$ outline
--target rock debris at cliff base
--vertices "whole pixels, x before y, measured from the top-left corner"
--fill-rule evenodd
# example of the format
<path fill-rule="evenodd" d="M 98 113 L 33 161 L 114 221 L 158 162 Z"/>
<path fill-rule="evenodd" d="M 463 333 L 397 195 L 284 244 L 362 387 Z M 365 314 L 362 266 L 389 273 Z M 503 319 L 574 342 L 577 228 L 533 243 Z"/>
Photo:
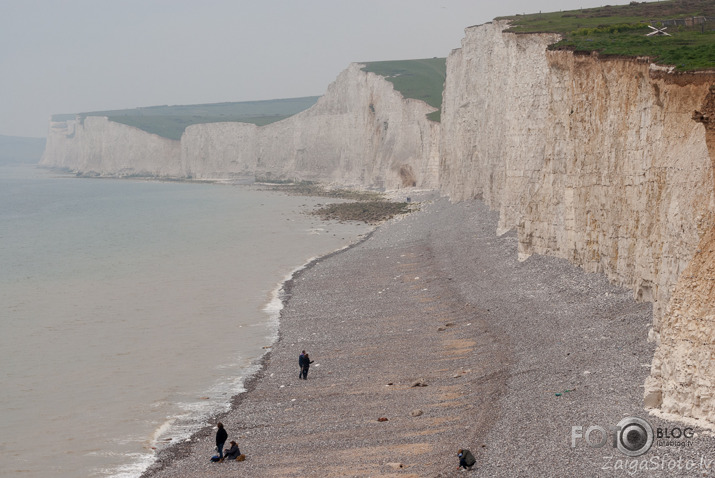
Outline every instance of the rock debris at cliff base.
<path fill-rule="evenodd" d="M 571 425 L 612 427 L 624 416 L 641 416 L 657 427 L 676 426 L 647 415 L 642 408 L 642 387 L 654 349 L 645 339 L 651 320 L 651 305 L 632 302 L 632 293 L 609 284 L 603 276 L 585 273 L 560 259 L 539 256 L 518 263 L 514 233 L 495 237 L 497 217 L 475 200 L 453 205 L 442 199 L 421 204 L 421 211 L 387 223 L 361 244 L 317 262 L 297 275 L 289 285 L 290 297 L 281 317 L 280 338 L 265 361 L 265 367 L 226 416 L 219 417 L 248 458 L 245 462 L 213 464 L 208 460 L 213 450 L 213 430 L 205 429 L 192 442 L 161 451 L 157 465 L 146 477 L 214 477 L 223 473 L 258 476 L 457 476 L 456 449 L 469 447 L 477 458 L 477 476 L 623 476 L 623 456 L 611 448 L 570 447 Z M 698 434 L 689 448 L 654 447 L 644 458 L 697 460 L 711 455 L 713 440 Z M 307 381 L 298 380 L 297 354 L 305 348 L 315 361 Z M 646 476 L 693 476 L 693 470 L 650 470 Z"/>

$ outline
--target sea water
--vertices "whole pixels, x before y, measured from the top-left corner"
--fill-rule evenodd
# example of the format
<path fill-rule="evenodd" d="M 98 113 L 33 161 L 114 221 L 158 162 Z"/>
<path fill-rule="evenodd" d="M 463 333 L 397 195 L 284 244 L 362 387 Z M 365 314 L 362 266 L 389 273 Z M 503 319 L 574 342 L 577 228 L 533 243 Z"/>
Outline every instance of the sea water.
<path fill-rule="evenodd" d="M 230 397 L 242 391 L 243 378 L 254 371 L 258 360 L 276 337 L 280 301 L 276 291 L 289 274 L 313 258 L 348 245 L 369 231 L 366 225 L 326 223 L 306 213 L 324 199 L 291 196 L 244 186 L 63 177 L 30 166 L 0 167 L 0 435 L 0 477 L 137 477 L 153 460 L 154 448 L 184 440 L 217 413 L 228 409 Z"/>

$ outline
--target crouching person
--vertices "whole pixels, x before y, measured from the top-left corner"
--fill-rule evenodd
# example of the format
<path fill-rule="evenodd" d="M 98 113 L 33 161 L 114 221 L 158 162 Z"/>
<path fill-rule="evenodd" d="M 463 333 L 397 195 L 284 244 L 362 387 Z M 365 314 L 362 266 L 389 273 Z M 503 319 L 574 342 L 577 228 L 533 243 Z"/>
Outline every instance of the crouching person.
<path fill-rule="evenodd" d="M 471 452 L 468 450 L 459 449 L 458 452 L 459 461 L 459 465 L 458 469 L 464 468 L 466 470 L 470 470 L 472 466 L 476 463 L 476 460 Z"/>

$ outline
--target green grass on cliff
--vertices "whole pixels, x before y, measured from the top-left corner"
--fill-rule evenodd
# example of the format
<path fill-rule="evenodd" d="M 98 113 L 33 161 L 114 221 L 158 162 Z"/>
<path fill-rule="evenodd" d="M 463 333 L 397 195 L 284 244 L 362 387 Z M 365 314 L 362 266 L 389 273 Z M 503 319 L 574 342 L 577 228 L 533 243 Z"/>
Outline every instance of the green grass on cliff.
<path fill-rule="evenodd" d="M 511 20 L 512 24 L 510 31 L 520 33 L 552 32 L 562 34 L 563 40 L 551 46 L 552 49 L 566 49 L 582 52 L 596 51 L 600 54 L 631 57 L 648 56 L 658 64 L 675 66 L 680 71 L 715 69 L 715 3 L 711 0 L 672 0 L 657 2 L 632 2 L 627 5 L 603 7 L 560 12 L 530 14 L 498 18 Z M 648 26 L 667 26 L 666 32 L 673 36 L 646 36 L 651 30 Z M 708 19 L 703 23 L 692 22 L 693 17 L 704 17 Z"/>
<path fill-rule="evenodd" d="M 428 59 L 390 61 L 365 62 L 364 71 L 371 72 L 384 77 L 394 85 L 395 90 L 399 91 L 405 98 L 411 98 L 421 100 L 439 110 L 428 115 L 428 118 L 434 121 L 439 121 L 442 102 L 442 95 L 446 74 L 446 58 L 432 58 Z"/>
<path fill-rule="evenodd" d="M 314 105 L 320 97 L 303 97 L 301 98 L 279 99 L 262 101 L 232 102 L 196 105 L 155 106 L 121 110 L 113 110 L 82 113 L 78 116 L 82 118 L 89 116 L 107 116 L 109 120 L 138 128 L 150 133 L 176 140 L 180 139 L 186 127 L 195 124 L 222 122 L 239 122 L 250 123 L 261 126 L 287 118 Z M 52 120 L 59 121 L 67 119 L 68 115 L 55 115 Z"/>

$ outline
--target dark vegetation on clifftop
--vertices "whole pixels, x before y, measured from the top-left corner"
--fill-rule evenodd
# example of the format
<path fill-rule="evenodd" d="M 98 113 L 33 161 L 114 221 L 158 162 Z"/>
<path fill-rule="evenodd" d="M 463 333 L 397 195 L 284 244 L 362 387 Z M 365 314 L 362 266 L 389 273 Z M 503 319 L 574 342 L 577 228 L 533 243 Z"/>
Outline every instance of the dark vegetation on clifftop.
<path fill-rule="evenodd" d="M 144 107 L 122 110 L 114 110 L 80 113 L 79 117 L 83 119 L 89 116 L 106 116 L 111 121 L 124 124 L 138 128 L 147 132 L 171 139 L 179 140 L 186 127 L 195 124 L 222 122 L 241 122 L 255 124 L 259 126 L 265 125 L 284 119 L 309 108 L 315 104 L 319 96 L 270 100 L 263 101 L 229 102 L 212 104 L 160 106 Z M 74 115 L 54 115 L 53 120 L 58 121 L 64 119 L 74 118 Z"/>
<path fill-rule="evenodd" d="M 371 72 L 384 77 L 393 84 L 394 88 L 405 98 L 419 99 L 438 110 L 427 115 L 428 119 L 439 122 L 442 102 L 442 95 L 446 74 L 446 58 L 431 58 L 429 59 L 406 60 L 371 62 L 364 62 L 363 71 Z"/>
<path fill-rule="evenodd" d="M 497 18 L 510 20 L 512 26 L 509 31 L 517 33 L 535 33 L 542 32 L 559 33 L 564 37 L 561 41 L 551 46 L 552 49 L 567 49 L 579 52 L 597 52 L 602 55 L 609 55 L 633 57 L 649 57 L 658 64 L 673 66 L 680 71 L 715 69 L 715 2 L 711 0 L 673 0 L 657 2 L 632 2 L 628 5 L 612 6 L 608 5 L 597 8 L 548 13 L 541 13 Z M 659 28 L 665 27 L 670 36 L 661 35 L 645 36 L 652 31 L 649 25 Z"/>

